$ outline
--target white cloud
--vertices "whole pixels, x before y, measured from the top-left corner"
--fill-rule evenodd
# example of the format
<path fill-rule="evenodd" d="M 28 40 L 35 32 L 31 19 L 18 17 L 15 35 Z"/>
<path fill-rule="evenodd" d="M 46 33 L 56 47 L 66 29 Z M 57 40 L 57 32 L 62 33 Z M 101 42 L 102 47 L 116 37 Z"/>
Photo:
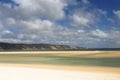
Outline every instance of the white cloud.
<path fill-rule="evenodd" d="M 8 23 L 6 24 L 12 25 L 16 23 L 15 19 L 13 18 L 7 18 L 6 22 Z"/>
<path fill-rule="evenodd" d="M 81 7 L 78 9 L 74 10 L 72 15 L 70 17 L 72 25 L 78 27 L 90 27 L 96 25 L 101 19 L 101 18 L 107 14 L 107 12 L 100 9 L 95 8 L 91 9 L 89 9 L 89 6 L 85 5 L 81 8 Z"/>
<path fill-rule="evenodd" d="M 74 23 L 73 21 L 73 26 L 84 26 L 82 27 L 87 26 L 89 26 L 89 24 L 91 21 L 91 20 L 87 18 L 89 17 L 83 17 L 81 14 L 81 16 L 73 14 L 75 15 L 72 16 Z"/>
<path fill-rule="evenodd" d="M 43 20 L 38 19 L 34 20 L 28 20 L 30 21 L 19 20 L 15 21 L 15 24 L 10 25 L 13 27 L 10 27 L 15 29 L 13 30 L 19 30 L 20 33 L 33 34 L 39 34 L 37 35 L 48 34 L 48 35 L 52 34 L 52 30 L 56 25 L 52 22 L 48 20 Z"/>
<path fill-rule="evenodd" d="M 77 4 L 77 0 L 61 0 L 63 1 L 69 5 L 76 5 Z"/>
<path fill-rule="evenodd" d="M 114 42 L 114 40 L 117 44 L 118 43 L 120 42 L 120 36 L 119 38 L 120 32 L 119 30 L 111 30 L 107 33 L 109 33 L 108 37 L 109 39 L 110 40 Z M 120 45 L 120 44 L 119 43 L 119 45 Z"/>
<path fill-rule="evenodd" d="M 32 40 L 37 38 L 39 36 L 37 35 L 31 35 L 21 34 L 17 37 L 22 40 L 27 39 L 28 39 Z"/>
<path fill-rule="evenodd" d="M 111 22 L 116 26 L 116 25 L 120 26 L 120 10 L 114 10 L 113 13 L 114 13 L 114 17 L 111 18 Z"/>
<path fill-rule="evenodd" d="M 96 31 L 92 31 L 92 35 L 100 38 L 105 38 L 109 35 L 108 34 L 98 29 L 94 30 Z"/>
<path fill-rule="evenodd" d="M 15 38 L 15 34 L 12 32 L 8 30 L 4 30 L 4 32 L 3 30 L 1 34 L 3 39 L 11 39 Z"/>
<path fill-rule="evenodd" d="M 113 12 L 120 20 L 120 10 L 116 11 L 113 11 Z"/>
<path fill-rule="evenodd" d="M 89 0 L 83 0 L 81 1 L 85 4 L 89 4 L 90 3 Z"/>
<path fill-rule="evenodd" d="M 12 0 L 16 3 L 20 5 L 19 6 L 15 8 L 15 10 L 20 12 L 21 14 L 21 16 L 19 17 L 26 18 L 32 18 L 30 19 L 39 18 L 46 18 L 54 20 L 58 20 L 64 18 L 64 14 L 65 16 L 64 11 L 65 10 L 63 10 L 66 5 L 67 7 L 67 4 L 61 0 Z"/>
<path fill-rule="evenodd" d="M 57 24 L 56 22 L 62 19 L 63 21 L 65 16 L 65 18 L 68 18 L 65 14 L 64 8 L 68 5 L 74 3 L 75 6 L 75 1 L 73 0 L 68 1 L 60 0 L 12 0 L 16 3 L 20 5 L 13 8 L 12 9 L 11 4 L 4 4 L 0 3 L 0 41 L 12 42 L 17 43 L 42 43 L 61 44 L 67 44 L 83 46 L 93 47 L 105 46 L 109 44 L 107 43 L 114 43 L 114 45 L 119 44 L 120 44 L 120 39 L 119 37 L 120 31 L 115 30 L 103 31 L 99 29 L 96 29 L 94 26 L 100 20 L 101 16 L 106 14 L 106 12 L 102 10 L 96 8 L 88 11 L 87 4 L 85 4 L 89 0 L 83 0 L 84 3 L 86 6 L 87 7 L 83 6 L 82 8 L 73 10 L 73 14 L 67 16 L 70 16 L 72 26 L 74 27 L 70 28 L 68 27 L 70 26 L 63 26 L 58 22 Z M 86 28 L 79 28 L 81 27 L 89 27 L 88 31 Z M 118 12 L 115 13 L 118 14 Z M 93 26 L 94 27 L 94 31 L 93 28 Z M 76 28 L 77 26 L 77 30 Z"/>

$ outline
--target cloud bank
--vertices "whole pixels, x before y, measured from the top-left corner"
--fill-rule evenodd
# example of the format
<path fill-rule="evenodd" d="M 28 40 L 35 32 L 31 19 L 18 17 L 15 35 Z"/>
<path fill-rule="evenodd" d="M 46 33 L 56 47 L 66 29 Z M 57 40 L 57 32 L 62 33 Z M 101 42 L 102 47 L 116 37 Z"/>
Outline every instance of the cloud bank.
<path fill-rule="evenodd" d="M 120 32 L 118 29 L 114 29 L 104 30 L 98 27 L 103 27 L 99 25 L 98 24 L 103 20 L 101 19 L 107 15 L 107 11 L 102 10 L 92 6 L 92 2 L 91 4 L 88 0 L 81 0 L 78 4 L 77 0 L 71 0 L 67 1 L 61 0 L 11 0 L 15 3 L 4 3 L 0 2 L 0 41 L 3 42 L 23 43 L 40 43 L 57 44 L 74 45 L 84 47 L 120 47 L 120 40 L 119 36 Z M 119 11 L 113 11 L 114 15 L 119 17 L 120 17 Z M 80 6 L 76 8 L 79 4 Z"/>

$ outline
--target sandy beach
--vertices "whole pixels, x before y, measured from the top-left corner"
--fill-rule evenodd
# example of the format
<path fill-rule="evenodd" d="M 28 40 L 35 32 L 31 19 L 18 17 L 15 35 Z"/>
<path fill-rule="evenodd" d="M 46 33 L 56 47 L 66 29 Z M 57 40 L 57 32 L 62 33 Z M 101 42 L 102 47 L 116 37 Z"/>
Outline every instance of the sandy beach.
<path fill-rule="evenodd" d="M 14 64 L 4 63 L 0 63 L 0 66 L 14 67 L 28 68 L 39 68 L 37 69 L 42 68 L 50 69 L 59 70 L 64 70 L 77 71 L 84 71 L 97 72 L 105 72 L 112 73 L 116 73 L 120 74 L 120 68 L 118 67 L 119 68 L 109 67 L 105 67 L 91 66 L 72 66 L 58 65 L 52 65 L 46 64 L 48 65 L 44 64 L 33 64 L 35 65 L 29 64 Z"/>
<path fill-rule="evenodd" d="M 16 51 L 6 52 L 7 51 L 3 52 L 0 52 L 0 54 L 29 54 L 27 55 L 32 54 L 49 54 L 47 55 L 51 54 L 49 55 L 62 56 L 69 56 L 67 57 L 72 56 L 78 57 L 79 56 L 85 57 L 89 57 L 93 58 L 91 57 L 95 58 L 108 57 L 120 57 L 120 51 L 18 51 L 14 52 Z"/>
<path fill-rule="evenodd" d="M 0 65 L 0 80 L 119 80 L 120 78 L 120 74 L 116 73 L 103 72 L 99 72 L 83 71 L 79 71 L 63 70 L 48 69 L 44 68 L 34 68 L 20 67 Z"/>
<path fill-rule="evenodd" d="M 71 65 L 60 65 L 44 64 L 38 63 L 40 64 L 30 64 L 14 63 L 2 63 L 1 61 L 0 65 L 0 80 L 119 80 L 120 78 L 120 69 L 119 67 L 97 66 L 87 66 L 83 65 L 79 66 Z M 120 52 L 110 52 L 92 51 L 40 51 L 42 52 L 36 51 L 38 52 L 35 51 L 31 52 L 0 52 L 1 55 L 4 54 L 1 58 L 1 60 L 10 62 L 9 61 L 9 60 L 14 61 L 18 60 L 18 62 L 23 60 L 24 61 L 23 59 L 31 60 L 32 59 L 38 61 L 43 60 L 43 62 L 47 60 L 48 59 L 48 60 L 52 59 L 57 59 L 53 57 L 51 58 L 46 57 L 44 58 L 39 56 L 39 58 L 35 56 L 37 56 L 38 55 L 32 56 L 30 55 L 32 54 L 48 54 L 54 56 L 63 56 L 67 57 L 73 56 L 77 57 L 79 56 L 85 58 L 83 57 L 96 58 L 105 58 L 103 57 L 110 58 L 115 58 L 120 57 Z M 26 54 L 30 56 L 27 57 L 23 57 L 19 56 L 19 54 Z M 16 54 L 11 56 L 10 56 L 11 54 Z M 57 58 L 61 60 L 62 58 Z M 44 60 L 45 58 L 46 60 Z M 55 60 L 51 60 L 53 61 Z M 17 55 L 18 54 L 18 57 Z M 84 55 L 86 56 L 83 56 Z"/>

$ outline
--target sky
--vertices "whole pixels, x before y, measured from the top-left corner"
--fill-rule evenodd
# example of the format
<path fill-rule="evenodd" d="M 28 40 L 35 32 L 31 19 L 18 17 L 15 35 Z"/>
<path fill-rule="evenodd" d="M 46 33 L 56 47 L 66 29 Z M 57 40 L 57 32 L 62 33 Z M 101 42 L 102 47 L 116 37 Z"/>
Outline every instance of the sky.
<path fill-rule="evenodd" d="M 29 43 L 35 44 L 42 43 L 51 44 L 72 45 L 89 48 L 120 48 L 120 4 L 120 0 L 0 0 L 0 42 L 17 43 L 26 43 L 31 44 Z"/>

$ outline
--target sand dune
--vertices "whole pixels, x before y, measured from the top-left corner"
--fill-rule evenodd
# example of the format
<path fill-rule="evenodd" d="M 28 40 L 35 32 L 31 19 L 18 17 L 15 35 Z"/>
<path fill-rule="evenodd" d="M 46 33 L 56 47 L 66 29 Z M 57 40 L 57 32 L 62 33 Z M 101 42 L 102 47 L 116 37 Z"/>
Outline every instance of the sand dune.
<path fill-rule="evenodd" d="M 110 73 L 94 72 L 80 71 L 76 71 L 62 70 L 45 69 L 43 68 L 26 68 L 16 67 L 0 66 L 0 80 L 119 80 L 120 78 L 120 74 Z"/>

